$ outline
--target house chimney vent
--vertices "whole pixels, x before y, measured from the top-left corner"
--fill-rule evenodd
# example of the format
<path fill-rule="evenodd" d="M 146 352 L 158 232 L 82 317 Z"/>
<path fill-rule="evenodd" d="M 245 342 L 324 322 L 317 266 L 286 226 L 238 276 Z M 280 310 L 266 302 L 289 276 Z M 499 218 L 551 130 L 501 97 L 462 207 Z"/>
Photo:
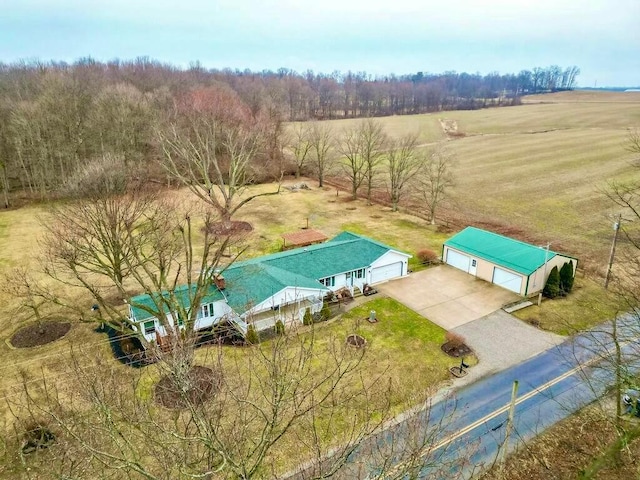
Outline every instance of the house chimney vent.
<path fill-rule="evenodd" d="M 219 290 L 224 290 L 226 286 L 226 283 L 224 278 L 221 273 L 216 272 L 215 274 L 214 272 L 213 279 L 214 283 Z"/>

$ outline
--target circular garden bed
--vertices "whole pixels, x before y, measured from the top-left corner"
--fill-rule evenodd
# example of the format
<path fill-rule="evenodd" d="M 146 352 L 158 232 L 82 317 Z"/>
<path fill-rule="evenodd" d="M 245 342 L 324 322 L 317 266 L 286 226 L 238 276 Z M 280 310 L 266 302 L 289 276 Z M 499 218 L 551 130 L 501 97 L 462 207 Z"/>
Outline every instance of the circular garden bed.
<path fill-rule="evenodd" d="M 13 335 L 10 340 L 11 345 L 16 348 L 27 348 L 44 345 L 50 343 L 63 337 L 70 331 L 72 323 L 55 321 L 46 321 L 40 323 L 32 324 L 22 328 Z"/>
<path fill-rule="evenodd" d="M 441 346 L 441 350 L 451 357 L 458 358 L 474 354 L 470 347 L 463 343 L 453 342 L 446 342 Z"/>
<path fill-rule="evenodd" d="M 355 334 L 350 334 L 349 336 L 348 334 L 346 341 L 348 345 L 353 347 L 356 348 L 362 348 L 366 346 L 367 342 L 365 338 L 359 335 Z"/>
<path fill-rule="evenodd" d="M 243 221 L 232 221 L 228 222 L 221 222 L 213 223 L 208 226 L 208 233 L 218 236 L 235 236 L 250 233 L 253 229 L 251 224 L 247 222 Z"/>
<path fill-rule="evenodd" d="M 181 388 L 176 382 L 176 379 L 170 375 L 165 376 L 155 385 L 155 398 L 156 402 L 165 407 L 171 409 L 183 409 L 190 405 L 199 405 L 203 403 L 211 397 L 216 392 L 220 385 L 220 375 L 210 368 L 201 366 L 193 366 L 189 372 L 185 381 L 186 389 Z"/>

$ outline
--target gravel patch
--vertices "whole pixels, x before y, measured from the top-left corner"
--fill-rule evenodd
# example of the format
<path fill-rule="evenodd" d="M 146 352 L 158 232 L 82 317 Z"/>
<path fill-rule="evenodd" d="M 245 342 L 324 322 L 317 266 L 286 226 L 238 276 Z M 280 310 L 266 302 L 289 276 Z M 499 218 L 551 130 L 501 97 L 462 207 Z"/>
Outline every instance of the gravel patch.
<path fill-rule="evenodd" d="M 473 349 L 479 360 L 479 364 L 469 369 L 469 374 L 464 379 L 464 383 L 472 383 L 480 378 L 497 372 L 518 364 L 563 342 L 567 338 L 548 332 L 542 331 L 523 322 L 502 310 L 498 310 L 488 315 L 455 328 L 453 331 L 465 338 L 465 343 Z"/>

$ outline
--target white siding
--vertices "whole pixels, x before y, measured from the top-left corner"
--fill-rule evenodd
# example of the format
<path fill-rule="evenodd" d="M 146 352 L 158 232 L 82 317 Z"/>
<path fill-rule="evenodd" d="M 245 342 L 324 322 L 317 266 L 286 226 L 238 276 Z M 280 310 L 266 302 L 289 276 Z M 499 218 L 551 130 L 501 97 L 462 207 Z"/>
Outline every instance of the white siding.
<path fill-rule="evenodd" d="M 388 251 L 372 263 L 370 267 L 367 271 L 367 283 L 374 283 L 392 279 L 408 275 L 408 255 L 393 251 Z"/>
<path fill-rule="evenodd" d="M 347 285 L 346 273 L 340 273 L 342 274 L 335 275 L 335 282 L 333 287 L 330 288 L 333 290 L 338 290 L 343 287 Z"/>
<path fill-rule="evenodd" d="M 305 300 L 305 299 L 322 298 L 324 295 L 324 291 L 319 289 L 317 290 L 304 288 L 286 287 L 272 296 L 252 308 L 241 315 L 245 317 L 252 314 L 256 314 L 270 310 L 274 307 L 280 305 L 285 305 Z"/>
<path fill-rule="evenodd" d="M 228 304 L 223 300 L 219 300 L 221 301 L 214 302 L 213 308 L 214 312 L 214 317 L 204 317 L 203 318 L 201 308 L 197 317 L 195 324 L 195 330 L 204 329 L 212 326 L 216 323 L 223 317 L 228 314 L 232 311 Z"/>

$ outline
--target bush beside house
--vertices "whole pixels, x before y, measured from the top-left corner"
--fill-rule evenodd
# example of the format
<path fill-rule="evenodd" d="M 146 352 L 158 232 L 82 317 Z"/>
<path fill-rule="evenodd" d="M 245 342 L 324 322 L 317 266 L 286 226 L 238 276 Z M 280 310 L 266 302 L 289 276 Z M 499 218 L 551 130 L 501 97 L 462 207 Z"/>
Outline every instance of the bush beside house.
<path fill-rule="evenodd" d="M 311 313 L 311 310 L 308 306 L 305 310 L 305 312 L 303 318 L 303 324 L 307 326 L 313 324 L 313 317 Z"/>
<path fill-rule="evenodd" d="M 543 295 L 548 298 L 556 298 L 560 293 L 560 277 L 558 269 L 555 265 L 551 271 L 549 275 L 545 286 L 543 290 Z"/>
<path fill-rule="evenodd" d="M 570 293 L 572 289 L 574 281 L 574 271 L 573 266 L 571 262 L 566 262 L 561 268 L 559 272 L 559 287 L 561 295 L 566 295 Z"/>

